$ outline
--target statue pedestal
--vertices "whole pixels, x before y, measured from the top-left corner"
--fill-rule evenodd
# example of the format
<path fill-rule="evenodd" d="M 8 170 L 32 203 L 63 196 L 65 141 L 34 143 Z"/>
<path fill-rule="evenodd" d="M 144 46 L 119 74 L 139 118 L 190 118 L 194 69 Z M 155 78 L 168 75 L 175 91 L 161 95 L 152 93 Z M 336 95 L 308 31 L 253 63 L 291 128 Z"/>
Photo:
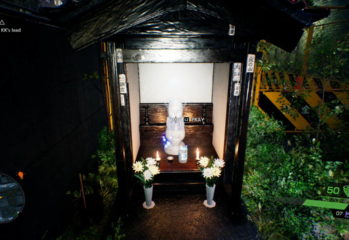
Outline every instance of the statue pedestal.
<path fill-rule="evenodd" d="M 176 157 L 179 153 L 179 148 L 182 146 L 184 146 L 184 144 L 185 143 L 181 142 L 180 143 L 176 145 L 172 144 L 169 141 L 169 144 L 165 146 L 164 151 L 165 149 L 165 152 L 169 155 L 176 155 Z"/>

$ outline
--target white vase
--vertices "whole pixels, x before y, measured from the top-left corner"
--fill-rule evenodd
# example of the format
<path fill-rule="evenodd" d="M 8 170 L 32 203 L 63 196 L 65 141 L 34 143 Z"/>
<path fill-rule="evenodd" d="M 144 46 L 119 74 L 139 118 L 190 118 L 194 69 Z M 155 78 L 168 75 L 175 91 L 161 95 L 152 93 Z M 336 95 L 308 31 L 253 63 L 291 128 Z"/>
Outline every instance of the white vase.
<path fill-rule="evenodd" d="M 152 186 L 148 188 L 144 186 L 143 186 L 145 198 L 145 202 L 143 203 L 143 207 L 146 209 L 150 209 L 154 207 L 155 205 L 154 201 L 152 201 L 153 189 L 153 184 Z"/>
<path fill-rule="evenodd" d="M 215 189 L 216 185 L 215 184 L 211 187 L 206 184 L 206 200 L 204 201 L 204 205 L 209 208 L 212 208 L 216 206 L 216 202 L 213 200 L 214 196 Z"/>

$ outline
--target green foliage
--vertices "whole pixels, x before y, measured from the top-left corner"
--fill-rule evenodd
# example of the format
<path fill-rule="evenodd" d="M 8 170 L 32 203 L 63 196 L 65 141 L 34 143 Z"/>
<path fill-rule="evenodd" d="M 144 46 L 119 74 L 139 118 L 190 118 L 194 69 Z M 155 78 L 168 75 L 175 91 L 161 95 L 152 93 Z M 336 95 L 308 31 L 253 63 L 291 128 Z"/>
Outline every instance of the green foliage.
<path fill-rule="evenodd" d="M 102 129 L 99 135 L 99 146 L 96 155 L 91 156 L 98 159 L 98 170 L 97 174 L 89 173 L 88 176 L 92 181 L 99 183 L 99 188 L 100 186 L 99 192 L 102 197 L 105 206 L 110 206 L 115 201 L 118 185 L 116 168 L 115 153 L 115 149 L 114 136 L 106 127 Z"/>
<path fill-rule="evenodd" d="M 309 93 L 305 91 L 291 92 L 283 92 L 283 96 L 300 112 L 309 120 L 314 128 L 296 136 L 285 135 L 283 126 L 279 123 L 272 119 L 268 119 L 256 109 L 251 110 L 248 144 L 246 155 L 246 169 L 243 193 L 247 206 L 251 213 L 251 217 L 257 224 L 264 238 L 269 239 L 337 239 L 349 232 L 349 224 L 347 220 L 334 219 L 330 211 L 324 209 L 303 207 L 299 205 L 299 199 L 321 199 L 335 201 L 344 201 L 321 196 L 321 188 L 331 183 L 349 182 L 349 111 L 336 99 L 330 99 L 323 90 L 321 94 L 323 102 L 315 108 L 309 108 L 303 99 Z M 330 81 L 333 88 L 340 88 L 349 82 L 349 40 L 348 25 L 340 19 L 345 11 L 336 11 L 327 19 L 320 23 L 332 23 L 321 27 L 315 27 L 312 43 L 309 49 L 308 68 L 307 74 L 319 78 L 323 87 Z M 302 75 L 307 33 L 305 33 L 295 50 L 291 53 L 286 52 L 265 41 L 259 43 L 258 48 L 263 54 L 263 58 L 257 62 L 264 72 L 271 70 Z M 342 124 L 336 129 L 330 129 L 325 121 L 334 116 L 342 120 Z M 287 113 L 296 118 L 296 114 L 284 104 L 282 111 Z M 310 1 L 316 5 L 332 5 L 327 1 Z"/>
<path fill-rule="evenodd" d="M 92 225 L 81 229 L 77 229 L 72 226 L 68 227 L 64 233 L 55 240 L 98 240 L 102 239 L 102 226 L 97 224 Z M 111 225 L 111 232 L 113 233 L 108 234 L 105 239 L 108 240 L 121 240 L 125 239 L 126 235 L 123 233 L 122 228 L 123 224 L 120 218 L 116 223 L 112 222 Z"/>
<path fill-rule="evenodd" d="M 85 194 L 88 195 L 99 194 L 103 200 L 103 205 L 107 208 L 113 204 L 116 197 L 118 183 L 116 174 L 115 150 L 114 137 L 112 133 L 105 127 L 100 131 L 98 141 L 99 145 L 96 154 L 92 155 L 92 158 L 97 160 L 97 171 L 88 173 L 83 175 L 84 187 Z M 68 191 L 67 194 L 71 195 L 77 199 L 81 197 L 80 189 L 73 191 Z"/>
<path fill-rule="evenodd" d="M 67 229 L 63 235 L 62 235 L 55 239 L 58 240 L 87 240 L 100 239 L 100 232 L 96 225 L 94 225 L 87 228 L 80 231 L 81 232 L 76 232 L 75 230 L 71 228 Z"/>
<path fill-rule="evenodd" d="M 348 67 L 349 63 L 349 33 L 342 36 L 334 36 L 326 34 L 326 32 L 320 30 L 315 33 L 310 51 L 309 64 L 309 74 L 324 79 L 335 79 L 343 81 L 348 81 L 349 75 L 349 71 Z"/>
<path fill-rule="evenodd" d="M 125 239 L 126 235 L 123 233 L 122 228 L 123 225 L 121 219 L 120 219 L 115 223 L 116 224 L 112 223 L 113 234 L 112 235 L 108 235 L 106 240 L 121 240 Z"/>
<path fill-rule="evenodd" d="M 306 136 L 309 138 L 314 138 L 318 140 L 321 145 L 320 147 L 322 151 L 322 159 L 329 161 L 340 161 L 347 164 L 349 161 L 349 109 L 347 108 L 336 98 L 325 102 L 325 93 L 323 94 L 321 103 L 317 107 L 311 108 L 308 106 L 304 99 L 309 93 L 305 91 L 300 92 L 285 92 L 281 95 L 288 100 L 293 108 L 298 110 L 310 122 L 314 129 L 307 129 Z M 282 111 L 294 117 L 298 117 L 298 114 L 294 114 L 294 109 L 288 109 L 286 105 L 280 100 L 278 100 L 282 107 Z M 333 129 L 328 126 L 327 122 L 332 116 L 340 120 Z"/>
<path fill-rule="evenodd" d="M 349 35 L 348 31 L 326 31 L 334 25 L 329 25 L 324 28 L 315 28 L 312 42 L 309 49 L 308 72 L 309 75 L 323 79 L 337 80 L 341 82 L 348 82 L 349 78 L 349 68 L 347 67 L 349 64 Z M 304 62 L 306 36 L 306 32 L 294 51 L 290 53 L 283 50 L 267 42 L 263 41 L 259 42 L 257 50 L 263 53 L 263 57 L 257 63 L 262 69 L 264 71 L 274 70 L 275 71 L 292 73 L 301 75 Z"/>
<path fill-rule="evenodd" d="M 256 62 L 262 69 L 264 71 L 268 71 L 270 70 L 283 72 L 294 73 L 298 74 L 301 72 L 303 61 L 303 54 L 302 41 L 292 53 L 287 52 L 279 48 L 268 42 L 264 41 L 260 41 L 258 44 L 258 51 L 263 53 L 262 58 Z"/>
<path fill-rule="evenodd" d="M 349 169 L 349 127 L 347 122 L 344 127 L 336 129 L 331 129 L 327 127 L 322 129 L 318 134 L 318 138 L 321 142 L 321 147 L 324 153 L 323 156 L 324 159 L 332 161 L 342 161 L 344 165 L 343 166 L 344 168 Z"/>
<path fill-rule="evenodd" d="M 327 239 L 339 239 L 339 230 L 336 226 L 336 221 L 333 217 L 331 211 L 325 209 L 305 207 L 301 206 L 299 201 L 303 199 L 323 199 L 321 189 L 335 180 L 341 172 L 337 168 L 343 164 L 338 161 L 324 161 L 320 142 L 306 135 L 292 136 L 285 135 L 283 126 L 278 122 L 272 119 L 267 119 L 257 108 L 251 108 L 246 157 L 246 168 L 244 177 L 243 198 L 251 214 L 251 218 L 257 225 L 264 239 L 326 239 L 319 236 L 324 233 Z M 328 233 L 328 229 L 335 229 L 333 233 Z M 321 230 L 315 232 L 316 226 Z"/>
<path fill-rule="evenodd" d="M 100 133 L 98 141 L 99 145 L 95 155 L 91 157 L 97 160 L 97 167 L 96 172 L 92 172 L 83 175 L 84 189 L 87 201 L 87 209 L 82 209 L 76 206 L 76 211 L 73 222 L 57 240 L 90 240 L 101 239 L 107 226 L 112 229 L 112 234 L 107 236 L 107 240 L 117 240 L 124 239 L 125 235 L 122 233 L 121 228 L 122 224 L 120 219 L 116 222 L 110 222 L 112 211 L 116 198 L 118 187 L 117 175 L 116 170 L 115 151 L 114 136 L 105 126 Z M 89 202 L 88 199 L 101 199 L 102 203 L 102 219 L 96 219 L 96 216 L 89 216 L 88 209 L 95 208 L 97 207 L 95 202 Z M 79 190 L 75 190 L 71 191 L 68 191 L 67 194 L 74 197 L 77 201 L 81 202 L 81 194 Z M 89 197 L 97 196 L 99 198 L 91 198 Z"/>

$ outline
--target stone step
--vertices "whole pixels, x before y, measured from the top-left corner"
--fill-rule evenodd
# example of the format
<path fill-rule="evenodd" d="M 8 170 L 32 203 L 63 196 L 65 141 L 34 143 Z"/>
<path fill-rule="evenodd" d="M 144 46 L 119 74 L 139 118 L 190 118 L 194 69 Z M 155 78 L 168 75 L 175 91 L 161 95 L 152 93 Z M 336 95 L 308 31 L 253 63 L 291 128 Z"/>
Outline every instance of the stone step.
<path fill-rule="evenodd" d="M 201 174 L 201 172 L 177 172 L 173 173 L 161 173 L 154 178 L 154 191 L 167 192 L 200 192 L 204 191 L 205 187 L 205 183 L 204 179 Z"/>

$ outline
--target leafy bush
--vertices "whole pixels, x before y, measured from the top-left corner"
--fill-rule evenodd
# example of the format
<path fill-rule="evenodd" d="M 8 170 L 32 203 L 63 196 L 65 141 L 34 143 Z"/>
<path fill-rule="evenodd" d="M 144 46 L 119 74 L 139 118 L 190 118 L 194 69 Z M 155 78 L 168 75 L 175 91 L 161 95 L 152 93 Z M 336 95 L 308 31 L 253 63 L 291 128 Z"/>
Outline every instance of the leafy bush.
<path fill-rule="evenodd" d="M 101 239 L 105 232 L 107 228 L 111 234 L 104 237 L 108 240 L 119 240 L 125 237 L 121 230 L 121 221 L 119 218 L 115 223 L 112 219 L 112 210 L 114 206 L 116 198 L 118 187 L 117 175 L 116 171 L 115 150 L 114 138 L 113 134 L 105 126 L 99 134 L 99 145 L 95 155 L 91 157 L 97 160 L 97 167 L 96 172 L 85 174 L 83 176 L 85 193 L 87 201 L 87 209 L 76 207 L 76 211 L 73 222 L 57 240 L 90 240 Z M 97 207 L 95 202 L 89 202 L 88 199 L 92 199 L 96 200 L 95 196 L 102 205 L 102 218 L 98 218 L 94 215 L 90 215 L 89 212 L 93 212 Z M 81 195 L 80 190 L 76 190 L 72 191 L 68 191 L 67 194 L 73 196 L 77 201 L 81 202 Z M 95 198 L 89 198 L 90 196 Z"/>
<path fill-rule="evenodd" d="M 343 163 L 336 161 L 323 161 L 321 146 L 319 141 L 304 134 L 295 136 L 286 135 L 282 124 L 272 119 L 268 119 L 256 108 L 252 108 L 250 115 L 246 157 L 246 167 L 244 178 L 243 197 L 252 219 L 257 225 L 264 239 L 340 239 L 340 230 L 338 226 L 338 220 L 333 217 L 331 211 L 327 209 L 305 207 L 301 205 L 304 199 L 323 199 L 321 188 L 332 182 L 336 182 L 340 173 L 338 166 Z M 349 221 L 345 225 L 349 230 Z M 329 200 L 328 196 L 325 200 Z"/>
<path fill-rule="evenodd" d="M 110 132 L 106 127 L 102 129 L 99 135 L 99 146 L 97 150 L 96 155 L 91 156 L 98 159 L 98 174 L 89 173 L 88 175 L 91 180 L 99 184 L 100 189 L 99 190 L 100 195 L 103 199 L 104 205 L 107 207 L 111 206 L 115 200 L 118 187 L 115 156 L 115 149 L 114 136 L 112 132 Z"/>
<path fill-rule="evenodd" d="M 349 32 L 341 36 L 339 35 L 334 36 L 328 34 L 324 31 L 320 30 L 314 34 L 314 41 L 313 39 L 309 60 L 309 72 L 311 75 L 325 79 L 335 79 L 348 82 L 349 72 L 348 68 L 349 60 Z"/>

